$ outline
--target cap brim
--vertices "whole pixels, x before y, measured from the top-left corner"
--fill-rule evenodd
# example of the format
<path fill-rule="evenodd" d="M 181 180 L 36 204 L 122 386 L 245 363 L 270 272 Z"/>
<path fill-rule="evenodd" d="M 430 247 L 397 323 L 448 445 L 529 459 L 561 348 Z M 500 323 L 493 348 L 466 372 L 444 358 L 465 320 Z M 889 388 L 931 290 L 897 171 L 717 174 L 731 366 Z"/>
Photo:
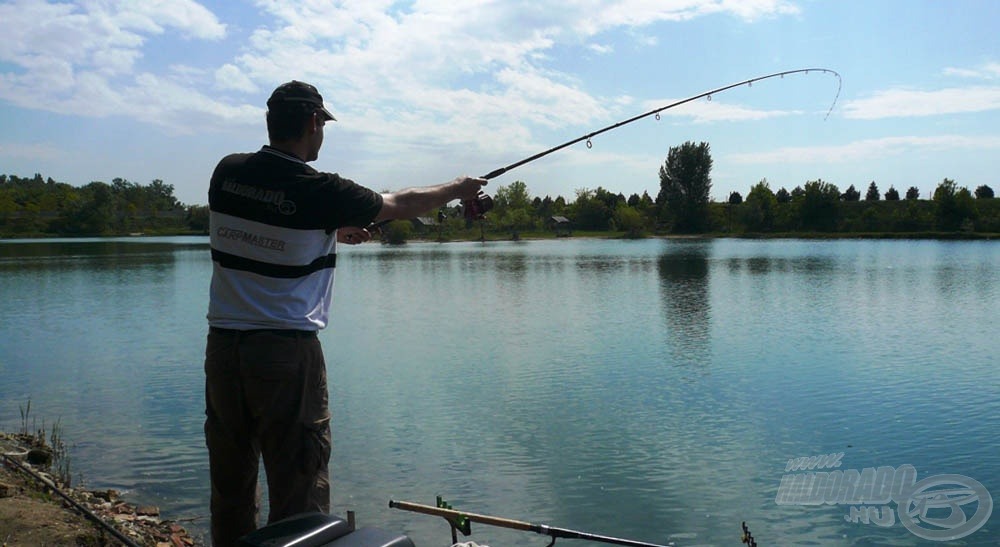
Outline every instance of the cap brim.
<path fill-rule="evenodd" d="M 327 120 L 333 121 L 337 121 L 335 117 L 323 106 L 319 106 L 319 110 L 326 116 Z"/>

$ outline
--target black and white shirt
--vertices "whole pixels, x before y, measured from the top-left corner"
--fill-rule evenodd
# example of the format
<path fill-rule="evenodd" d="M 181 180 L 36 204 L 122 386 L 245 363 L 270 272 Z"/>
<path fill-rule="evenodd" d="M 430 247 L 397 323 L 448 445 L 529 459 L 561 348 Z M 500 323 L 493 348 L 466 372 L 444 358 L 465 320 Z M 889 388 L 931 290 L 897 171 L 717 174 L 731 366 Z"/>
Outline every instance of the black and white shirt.
<path fill-rule="evenodd" d="M 318 172 L 300 159 L 265 145 L 258 153 L 229 155 L 221 160 L 212 176 L 209 192 L 210 236 L 213 267 L 208 318 L 210 326 L 241 330 L 266 328 L 316 331 L 328 324 L 336 257 L 336 229 L 346 226 L 364 227 L 370 224 L 381 209 L 382 199 L 380 194 L 334 174 Z"/>

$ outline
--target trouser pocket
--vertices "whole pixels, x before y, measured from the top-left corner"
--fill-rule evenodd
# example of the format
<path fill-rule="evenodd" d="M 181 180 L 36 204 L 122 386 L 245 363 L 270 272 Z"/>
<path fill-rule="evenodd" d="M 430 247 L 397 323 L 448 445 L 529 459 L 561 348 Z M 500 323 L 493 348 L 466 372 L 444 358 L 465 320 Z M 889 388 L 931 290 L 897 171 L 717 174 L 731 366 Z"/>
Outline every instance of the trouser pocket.
<path fill-rule="evenodd" d="M 331 433 L 329 425 L 329 418 L 318 423 L 304 424 L 299 456 L 300 468 L 304 474 L 313 474 L 326 470 L 331 453 Z"/>

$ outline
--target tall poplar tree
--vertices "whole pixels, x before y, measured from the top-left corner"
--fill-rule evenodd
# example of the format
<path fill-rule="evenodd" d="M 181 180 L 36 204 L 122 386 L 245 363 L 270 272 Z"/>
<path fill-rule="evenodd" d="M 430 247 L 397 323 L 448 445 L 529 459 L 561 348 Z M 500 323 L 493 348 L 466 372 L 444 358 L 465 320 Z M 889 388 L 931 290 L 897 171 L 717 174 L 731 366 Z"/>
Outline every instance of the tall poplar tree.
<path fill-rule="evenodd" d="M 709 144 L 705 142 L 698 144 L 689 141 L 678 147 L 671 147 L 664 165 L 659 169 L 660 189 L 656 202 L 662 213 L 669 213 L 669 217 L 673 222 L 673 231 L 687 233 L 704 231 L 708 224 L 708 209 L 712 162 Z"/>

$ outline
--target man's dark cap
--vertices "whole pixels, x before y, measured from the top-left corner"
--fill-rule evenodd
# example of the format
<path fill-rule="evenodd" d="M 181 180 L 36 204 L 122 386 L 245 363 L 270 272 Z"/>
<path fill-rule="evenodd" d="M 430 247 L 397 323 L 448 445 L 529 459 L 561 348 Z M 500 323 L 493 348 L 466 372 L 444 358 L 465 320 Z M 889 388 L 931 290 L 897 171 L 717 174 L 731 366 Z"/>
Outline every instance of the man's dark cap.
<path fill-rule="evenodd" d="M 309 84 L 294 80 L 277 87 L 267 101 L 267 105 L 269 109 L 278 109 L 299 103 L 304 103 L 313 105 L 330 120 L 336 121 L 336 118 L 325 108 L 322 97 L 315 87 Z"/>

